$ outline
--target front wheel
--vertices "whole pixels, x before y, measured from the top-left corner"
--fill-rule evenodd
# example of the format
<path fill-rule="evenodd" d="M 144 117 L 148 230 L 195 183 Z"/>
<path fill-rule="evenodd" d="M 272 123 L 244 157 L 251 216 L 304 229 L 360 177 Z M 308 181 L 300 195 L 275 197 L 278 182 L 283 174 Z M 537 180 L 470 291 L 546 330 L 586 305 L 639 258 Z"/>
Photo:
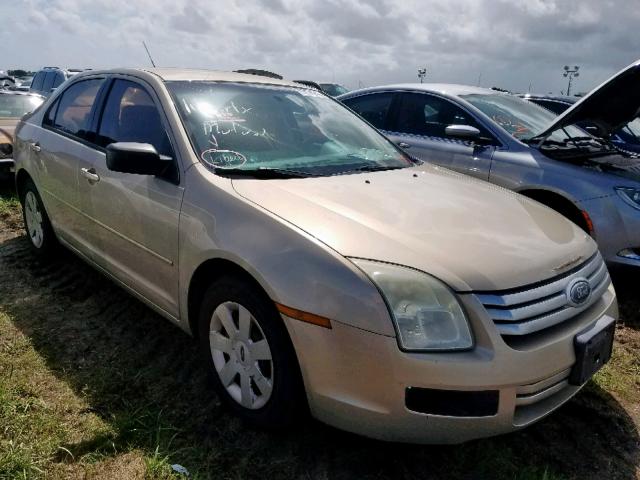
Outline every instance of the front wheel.
<path fill-rule="evenodd" d="M 259 427 L 268 428 L 285 428 L 291 426 L 306 406 L 297 359 L 283 323 L 269 298 L 258 288 L 239 278 L 229 277 L 214 282 L 205 293 L 199 316 L 199 339 L 201 349 L 212 374 L 214 387 L 223 402 L 242 418 Z"/>
<path fill-rule="evenodd" d="M 24 225 L 32 250 L 39 255 L 43 256 L 51 252 L 57 245 L 57 241 L 40 196 L 33 181 L 29 179 L 22 190 L 20 198 L 22 206 Z"/>

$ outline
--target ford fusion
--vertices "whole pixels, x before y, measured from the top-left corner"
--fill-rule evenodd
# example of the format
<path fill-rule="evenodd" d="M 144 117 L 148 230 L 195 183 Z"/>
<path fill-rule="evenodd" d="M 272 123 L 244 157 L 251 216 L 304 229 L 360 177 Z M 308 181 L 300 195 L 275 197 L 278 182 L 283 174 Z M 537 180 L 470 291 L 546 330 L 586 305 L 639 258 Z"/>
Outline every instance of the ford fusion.
<path fill-rule="evenodd" d="M 78 73 L 17 129 L 16 179 L 28 236 L 35 253 L 47 257 L 61 243 L 197 339 L 212 375 L 212 389 L 237 415 L 260 427 L 287 427 L 306 412 L 333 426 L 379 439 L 428 443 L 451 443 L 512 431 L 537 421 L 573 396 L 610 357 L 618 308 L 609 275 L 593 240 L 583 231 L 543 205 L 487 183 L 413 160 L 341 104 L 316 90 L 278 80 L 248 75 L 201 71 L 124 69 Z"/>

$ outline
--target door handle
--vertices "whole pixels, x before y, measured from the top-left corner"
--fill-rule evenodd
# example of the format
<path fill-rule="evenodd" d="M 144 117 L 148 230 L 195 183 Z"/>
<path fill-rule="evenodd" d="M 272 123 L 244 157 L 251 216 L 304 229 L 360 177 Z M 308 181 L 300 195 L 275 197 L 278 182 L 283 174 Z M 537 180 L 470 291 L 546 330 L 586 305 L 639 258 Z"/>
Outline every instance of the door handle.
<path fill-rule="evenodd" d="M 397 146 L 398 145 L 401 148 L 406 149 L 411 147 L 411 145 L 405 142 L 398 142 Z"/>
<path fill-rule="evenodd" d="M 34 143 L 30 143 L 30 145 L 31 149 L 35 152 L 40 152 L 41 150 L 41 148 L 39 142 L 32 142 Z"/>
<path fill-rule="evenodd" d="M 100 176 L 97 174 L 95 169 L 93 168 L 87 169 L 89 168 L 81 168 L 81 172 L 82 176 L 86 178 L 89 182 L 90 183 L 96 183 L 100 181 Z"/>

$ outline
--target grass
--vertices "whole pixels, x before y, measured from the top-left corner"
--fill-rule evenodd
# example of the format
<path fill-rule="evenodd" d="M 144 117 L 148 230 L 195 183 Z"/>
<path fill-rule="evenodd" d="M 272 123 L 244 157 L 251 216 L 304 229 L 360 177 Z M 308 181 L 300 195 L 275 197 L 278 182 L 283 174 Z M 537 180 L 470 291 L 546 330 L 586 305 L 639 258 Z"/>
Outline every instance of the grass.
<path fill-rule="evenodd" d="M 19 202 L 17 196 L 13 195 L 8 195 L 6 196 L 0 196 L 0 218 L 7 217 L 15 212 L 19 207 Z"/>
<path fill-rule="evenodd" d="M 166 479 L 186 478 L 172 470 L 173 463 L 185 466 L 192 479 L 294 478 L 299 479 L 382 479 L 386 478 L 491 480 L 637 479 L 640 454 L 638 406 L 640 396 L 638 352 L 640 333 L 632 322 L 618 331 L 615 356 L 578 397 L 546 419 L 518 433 L 456 446 L 426 446 L 387 444 L 358 437 L 307 420 L 292 432 L 268 433 L 251 430 L 227 413 L 212 393 L 192 340 L 74 257 L 64 253 L 50 264 L 36 261 L 17 232 L 3 230 L 3 225 L 19 222 L 19 211 L 14 200 L 0 193 L 0 204 L 13 201 L 6 218 L 0 216 L 0 480 L 25 478 Z M 637 308 L 626 306 L 626 317 L 636 316 Z"/>
<path fill-rule="evenodd" d="M 631 345 L 619 342 L 610 363 L 605 366 L 594 378 L 594 383 L 599 386 L 602 390 L 613 393 L 630 403 L 634 402 L 638 402 L 638 392 L 640 389 L 640 374 L 639 345 L 635 343 Z"/>

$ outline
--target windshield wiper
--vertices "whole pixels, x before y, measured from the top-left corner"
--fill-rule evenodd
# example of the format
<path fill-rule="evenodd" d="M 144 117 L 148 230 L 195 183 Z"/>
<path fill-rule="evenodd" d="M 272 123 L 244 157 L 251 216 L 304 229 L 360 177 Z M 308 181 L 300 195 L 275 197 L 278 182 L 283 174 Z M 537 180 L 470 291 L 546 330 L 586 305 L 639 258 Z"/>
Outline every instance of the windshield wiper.
<path fill-rule="evenodd" d="M 389 170 L 394 170 L 406 168 L 408 167 L 403 166 L 392 166 L 372 165 L 364 165 L 366 166 L 359 167 L 353 170 L 359 171 L 368 172 L 380 171 Z"/>
<path fill-rule="evenodd" d="M 391 170 L 396 170 L 398 169 L 409 168 L 405 166 L 394 166 L 372 165 L 365 165 L 351 169 L 335 173 L 338 175 L 347 174 L 357 172 L 371 172 Z"/>
<path fill-rule="evenodd" d="M 297 178 L 312 177 L 317 175 L 312 173 L 289 169 L 281 168 L 269 168 L 263 167 L 247 169 L 241 168 L 230 168 L 214 167 L 214 172 L 219 175 L 240 176 L 252 177 L 259 179 Z"/>

